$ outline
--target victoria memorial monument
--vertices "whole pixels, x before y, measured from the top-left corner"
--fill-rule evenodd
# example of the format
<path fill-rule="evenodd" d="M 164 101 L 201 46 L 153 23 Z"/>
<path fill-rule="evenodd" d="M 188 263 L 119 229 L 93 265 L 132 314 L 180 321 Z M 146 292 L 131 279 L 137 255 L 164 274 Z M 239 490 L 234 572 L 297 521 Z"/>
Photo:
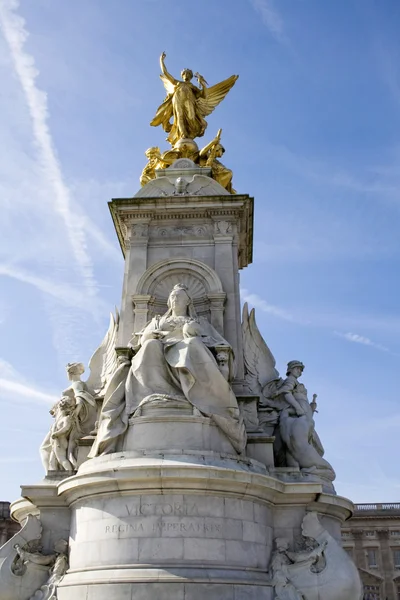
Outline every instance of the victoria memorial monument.
<path fill-rule="evenodd" d="M 301 378 L 305 368 L 301 360 L 290 360 L 280 375 L 272 353 L 257 327 L 254 311 L 240 307 L 239 271 L 252 262 L 254 198 L 234 191 L 232 171 L 221 161 L 224 151 L 220 129 L 212 140 L 200 148 L 196 140 L 207 134 L 207 117 L 236 85 L 236 75 L 210 87 L 202 75 L 184 69 L 179 80 L 167 71 L 164 52 L 160 59 L 161 79 L 168 94 L 150 123 L 168 133 L 169 149 L 148 148 L 138 191 L 132 198 L 114 199 L 108 204 L 125 262 L 120 311 L 111 317 L 108 332 L 89 362 L 87 379 L 83 363 L 69 363 L 65 369 L 69 384 L 51 408 L 51 424 L 40 448 L 45 475 L 41 482 L 21 485 L 22 497 L 11 505 L 13 518 L 21 524 L 21 531 L 0 548 L 0 600 L 361 600 L 361 586 L 356 567 L 341 546 L 340 524 L 352 514 L 352 502 L 335 494 L 335 474 L 315 428 L 316 396 L 310 398 Z"/>

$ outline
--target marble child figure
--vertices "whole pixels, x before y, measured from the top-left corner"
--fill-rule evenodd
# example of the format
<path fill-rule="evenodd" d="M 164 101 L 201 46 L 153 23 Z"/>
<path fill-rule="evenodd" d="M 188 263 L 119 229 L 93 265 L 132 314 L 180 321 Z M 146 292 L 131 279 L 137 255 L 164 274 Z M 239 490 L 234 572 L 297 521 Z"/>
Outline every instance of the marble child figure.
<path fill-rule="evenodd" d="M 100 418 L 98 434 L 90 454 L 92 456 L 116 451 L 118 439 L 127 430 L 129 417 L 143 404 L 160 398 L 181 399 L 190 404 L 204 415 L 212 418 L 217 425 L 227 436 L 236 450 L 240 453 L 245 449 L 246 435 L 243 422 L 240 416 L 237 401 L 228 381 L 233 377 L 233 353 L 228 343 L 205 318 L 197 318 L 192 300 L 185 285 L 177 284 L 169 295 L 167 313 L 152 319 L 143 330 L 134 336 L 131 345 L 135 354 L 131 362 L 127 361 L 118 368 L 108 386 Z M 218 354 L 223 357 L 222 372 L 217 361 Z M 223 350 L 229 350 L 228 367 L 226 356 Z"/>
<path fill-rule="evenodd" d="M 67 375 L 71 385 L 62 392 L 62 398 L 51 408 L 50 413 L 54 418 L 54 423 L 42 443 L 40 450 L 43 465 L 46 471 L 59 470 L 75 470 L 77 465 L 77 447 L 78 439 L 89 433 L 95 422 L 97 411 L 96 401 L 94 395 L 90 393 L 86 382 L 80 381 L 85 369 L 82 363 L 68 363 L 66 367 Z"/>
<path fill-rule="evenodd" d="M 56 409 L 55 420 L 54 424 L 51 430 L 50 440 L 51 450 L 49 465 L 50 470 L 57 470 L 60 468 L 68 471 L 73 470 L 74 466 L 68 458 L 69 454 L 70 437 L 75 425 L 75 419 L 74 415 L 75 405 L 74 401 L 70 397 L 66 396 L 61 398 Z"/>

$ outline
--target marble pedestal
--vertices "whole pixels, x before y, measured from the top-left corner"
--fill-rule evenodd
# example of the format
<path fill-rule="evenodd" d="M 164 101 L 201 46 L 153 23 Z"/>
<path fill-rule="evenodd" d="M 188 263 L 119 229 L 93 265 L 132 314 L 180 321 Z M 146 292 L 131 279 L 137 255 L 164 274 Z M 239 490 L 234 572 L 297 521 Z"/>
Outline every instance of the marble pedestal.
<path fill-rule="evenodd" d="M 236 454 L 228 438 L 208 417 L 204 417 L 188 403 L 159 401 L 142 406 L 130 420 L 121 451 L 83 462 L 77 473 L 64 479 L 48 478 L 39 485 L 22 488 L 26 499 L 14 504 L 14 514 L 21 523 L 27 514 L 37 514 L 42 522 L 45 551 L 50 552 L 55 540 L 69 535 L 69 569 L 58 588 L 58 600 L 201 600 L 273 600 L 274 594 L 269 570 L 274 538 L 283 536 L 293 545 L 301 535 L 301 523 L 307 511 L 317 512 L 324 528 L 339 541 L 341 523 L 351 512 L 351 505 L 346 499 L 323 493 L 322 483 L 283 481 L 265 461 L 265 448 L 272 447 L 273 438 L 256 435 L 248 441 L 258 459 Z"/>
<path fill-rule="evenodd" d="M 166 451 L 169 452 L 184 449 L 190 451 L 198 451 L 236 454 L 231 442 L 209 417 L 204 416 L 186 400 L 165 401 L 162 397 L 159 401 L 152 401 L 140 407 L 130 419 L 128 429 L 122 444 L 122 450 L 130 450 L 149 451 L 153 456 Z"/>
<path fill-rule="evenodd" d="M 92 460 L 82 465 L 77 475 L 66 480 L 59 486 L 59 492 L 71 506 L 70 569 L 58 591 L 60 600 L 112 597 L 117 600 L 128 598 L 146 600 L 156 598 L 202 598 L 210 594 L 216 598 L 272 598 L 270 585 L 266 574 L 272 546 L 272 521 L 271 510 L 262 493 L 246 492 L 255 477 L 261 482 L 267 478 L 261 465 L 212 452 L 174 453 L 158 457 L 128 451 Z"/>
<path fill-rule="evenodd" d="M 272 600 L 274 595 L 268 570 L 274 537 L 281 536 L 293 541 L 301 535 L 301 522 L 307 511 L 318 511 L 320 520 L 333 537 L 340 540 L 340 522 L 350 514 L 351 504 L 343 498 L 323 493 L 320 484 L 286 483 L 270 476 L 263 465 L 254 460 L 211 451 L 174 451 L 156 455 L 151 451 L 128 450 L 84 462 L 77 474 L 62 481 L 48 481 L 30 490 L 32 501 L 41 505 L 39 512 L 42 520 L 53 534 L 57 527 L 57 516 L 70 510 L 70 569 L 58 588 L 58 600 L 159 600 L 199 600 L 205 598 L 213 600 Z M 32 512 L 32 505 L 25 500 L 15 504 L 14 511 L 22 521 L 25 513 Z"/>

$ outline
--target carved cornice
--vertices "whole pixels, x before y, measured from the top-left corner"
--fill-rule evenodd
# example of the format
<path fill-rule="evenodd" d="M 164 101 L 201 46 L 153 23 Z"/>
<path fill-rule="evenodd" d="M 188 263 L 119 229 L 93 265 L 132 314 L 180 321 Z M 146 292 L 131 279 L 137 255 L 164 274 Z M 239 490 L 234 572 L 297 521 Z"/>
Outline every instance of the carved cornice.
<path fill-rule="evenodd" d="M 376 529 L 376 533 L 377 533 L 379 539 L 388 539 L 389 537 L 389 530 L 387 529 Z"/>
<path fill-rule="evenodd" d="M 122 251 L 125 257 L 125 248 L 133 243 L 138 243 L 137 237 L 129 235 L 133 225 L 146 223 L 150 225 L 145 237 L 153 237 L 152 224 L 157 223 L 158 231 L 163 227 L 162 223 L 176 221 L 185 223 L 177 227 L 187 231 L 190 227 L 208 226 L 215 227 L 215 236 L 228 235 L 232 236 L 236 241 L 238 248 L 239 268 L 243 268 L 252 262 L 253 226 L 253 199 L 246 195 L 226 195 L 203 197 L 198 196 L 147 198 L 115 199 L 108 204 Z"/>
<path fill-rule="evenodd" d="M 356 540 L 361 540 L 363 539 L 364 531 L 361 529 L 351 529 L 351 533 L 353 538 Z"/>

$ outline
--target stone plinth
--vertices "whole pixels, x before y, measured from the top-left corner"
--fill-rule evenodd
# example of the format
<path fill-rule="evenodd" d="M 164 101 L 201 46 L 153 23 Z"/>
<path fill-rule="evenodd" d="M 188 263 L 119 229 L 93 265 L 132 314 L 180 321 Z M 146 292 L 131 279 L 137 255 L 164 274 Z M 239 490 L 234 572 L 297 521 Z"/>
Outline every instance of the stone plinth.
<path fill-rule="evenodd" d="M 260 462 L 270 468 L 274 468 L 274 462 L 273 445 L 275 438 L 266 435 L 262 433 L 249 433 L 246 450 L 248 456 Z"/>
<path fill-rule="evenodd" d="M 127 449 L 168 451 L 179 449 L 203 451 L 212 451 L 228 453 L 235 455 L 235 451 L 229 440 L 209 418 L 200 416 L 183 416 L 166 415 L 155 417 L 134 417 L 129 420 L 129 428 L 124 440 L 123 449 Z"/>
<path fill-rule="evenodd" d="M 273 592 L 267 571 L 272 549 L 273 538 L 283 533 L 292 537 L 300 532 L 301 522 L 306 510 L 318 510 L 326 528 L 337 538 L 340 534 L 340 521 L 350 514 L 350 504 L 342 498 L 321 494 L 320 484 L 286 484 L 268 475 L 265 466 L 256 461 L 210 452 L 187 453 L 183 451 L 158 456 L 128 451 L 97 458 L 84 463 L 77 474 L 62 481 L 31 489 L 31 495 L 39 509 L 40 518 L 50 514 L 50 498 L 54 499 L 53 519 L 68 507 L 71 512 L 70 547 L 70 569 L 58 588 L 58 600 L 84 600 L 110 598 L 114 600 L 168 598 L 196 599 L 205 597 L 232 600 L 250 598 L 272 600 Z M 22 501 L 15 504 L 15 512 L 21 520 L 26 512 L 33 512 L 32 504 Z"/>

